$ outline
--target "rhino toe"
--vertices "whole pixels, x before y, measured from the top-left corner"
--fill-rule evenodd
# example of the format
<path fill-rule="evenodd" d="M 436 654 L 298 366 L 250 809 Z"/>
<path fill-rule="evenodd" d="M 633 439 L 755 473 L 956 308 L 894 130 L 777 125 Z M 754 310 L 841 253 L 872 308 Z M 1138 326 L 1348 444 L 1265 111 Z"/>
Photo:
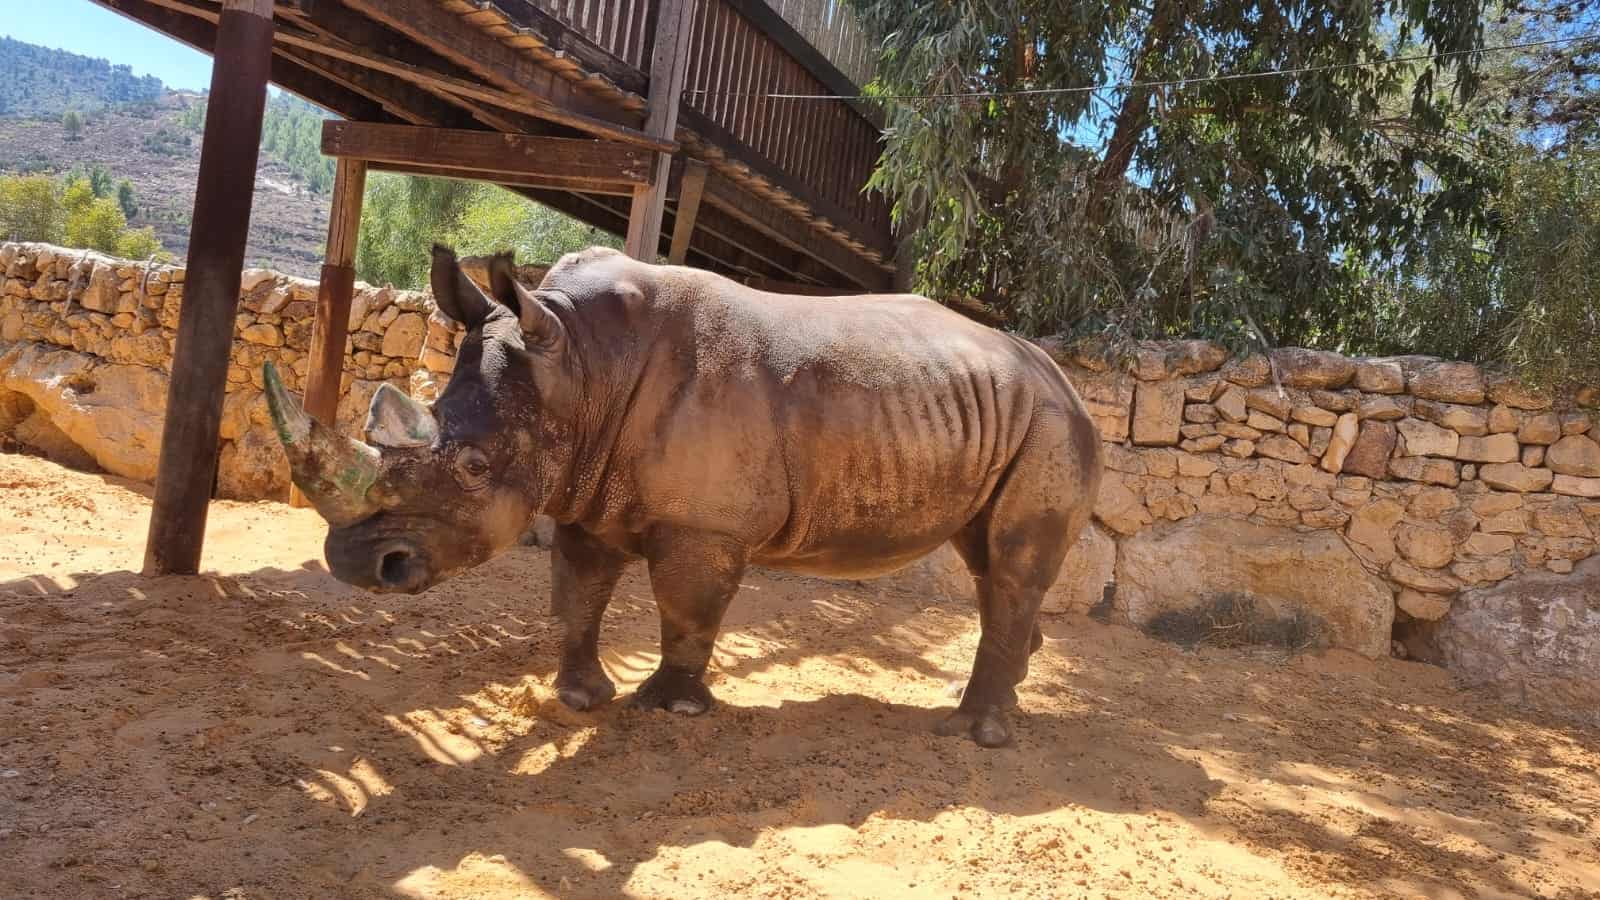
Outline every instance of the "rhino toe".
<path fill-rule="evenodd" d="M 968 735 L 979 746 L 990 748 L 1007 746 L 1012 742 L 1013 734 L 1009 719 L 1005 711 L 996 707 L 990 707 L 975 712 L 958 709 L 934 726 L 935 733 L 942 736 Z"/>
<path fill-rule="evenodd" d="M 634 707 L 646 710 L 664 709 L 674 713 L 693 716 L 709 711 L 714 701 L 710 692 L 699 677 L 683 672 L 663 668 L 651 675 L 636 691 L 631 702 Z"/>

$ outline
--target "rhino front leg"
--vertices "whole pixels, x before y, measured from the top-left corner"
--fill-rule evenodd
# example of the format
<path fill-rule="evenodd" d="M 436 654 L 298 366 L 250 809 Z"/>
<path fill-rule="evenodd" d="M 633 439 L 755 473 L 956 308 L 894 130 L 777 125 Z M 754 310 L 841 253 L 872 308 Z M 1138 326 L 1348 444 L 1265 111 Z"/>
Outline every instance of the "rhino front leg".
<path fill-rule="evenodd" d="M 744 545 L 725 536 L 679 529 L 663 529 L 651 535 L 647 551 L 652 587 L 660 617 L 662 655 L 660 666 L 637 690 L 631 703 L 642 709 L 663 709 L 687 715 L 700 715 L 713 705 L 713 698 L 703 679 L 724 614 L 737 588 L 749 554 Z"/>
<path fill-rule="evenodd" d="M 598 656 L 598 639 L 602 619 L 626 562 L 624 555 L 597 542 L 585 532 L 573 526 L 560 526 L 556 529 L 552 562 L 552 613 L 564 624 L 564 637 L 556 686 L 559 699 L 570 708 L 583 711 L 605 703 L 615 695 L 615 687 L 602 668 Z"/>

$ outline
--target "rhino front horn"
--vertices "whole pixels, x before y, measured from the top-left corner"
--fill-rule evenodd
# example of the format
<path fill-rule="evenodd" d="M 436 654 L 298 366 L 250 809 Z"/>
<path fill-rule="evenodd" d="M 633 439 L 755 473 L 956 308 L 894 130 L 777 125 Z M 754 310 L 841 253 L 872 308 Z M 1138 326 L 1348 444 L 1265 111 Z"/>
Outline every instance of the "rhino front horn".
<path fill-rule="evenodd" d="M 377 450 L 363 443 L 341 435 L 314 419 L 285 388 L 273 364 L 266 362 L 263 371 L 266 394 L 275 429 L 290 461 L 292 480 L 322 516 L 335 528 L 354 524 L 378 511 L 378 505 L 367 497 L 380 472 L 380 456 Z"/>

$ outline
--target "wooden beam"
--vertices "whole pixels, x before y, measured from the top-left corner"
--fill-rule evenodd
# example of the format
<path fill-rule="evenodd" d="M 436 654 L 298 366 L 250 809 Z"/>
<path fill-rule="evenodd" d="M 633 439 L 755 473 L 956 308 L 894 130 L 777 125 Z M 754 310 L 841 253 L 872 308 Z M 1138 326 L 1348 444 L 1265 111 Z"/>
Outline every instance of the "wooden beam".
<path fill-rule="evenodd" d="M 324 121 L 321 147 L 323 155 L 405 165 L 448 168 L 458 173 L 475 172 L 484 180 L 496 180 L 496 175 L 509 174 L 566 179 L 584 183 L 607 184 L 631 190 L 637 185 L 648 185 L 653 154 L 628 145 L 608 141 L 396 125 L 332 121 Z"/>
<path fill-rule="evenodd" d="M 644 130 L 647 134 L 664 138 L 675 136 L 689 55 L 688 51 L 694 7 L 692 0 L 659 0 L 652 52 L 651 69 Z M 625 251 L 636 259 L 654 263 L 657 256 L 671 164 L 670 154 L 660 154 L 655 165 L 654 184 L 636 189 L 630 211 Z"/>
<path fill-rule="evenodd" d="M 223 0 L 214 49 L 220 61 L 213 68 L 192 222 L 184 302 L 180 310 L 144 564 L 147 575 L 196 574 L 200 563 L 207 513 L 218 461 L 220 425 L 231 352 L 272 54 L 272 0 Z"/>
<path fill-rule="evenodd" d="M 305 384 L 304 405 L 308 413 L 327 426 L 335 427 L 339 398 L 341 394 L 349 316 L 352 304 L 355 276 L 354 263 L 357 247 L 367 169 L 365 161 L 341 158 L 337 161 L 329 221 L 326 255 L 321 271 L 309 354 L 310 366 Z M 308 506 L 297 488 L 291 488 L 291 505 Z"/>
<path fill-rule="evenodd" d="M 811 210 L 880 255 L 891 256 L 893 252 L 893 241 L 886 224 L 882 229 L 875 228 L 838 204 L 826 198 L 813 186 L 750 148 L 731 133 L 700 111 L 687 107 L 681 112 L 685 128 L 724 152 L 728 159 L 746 167 L 754 174 L 794 196 Z"/>
<path fill-rule="evenodd" d="M 887 288 L 890 282 L 889 272 L 845 247 L 812 231 L 807 225 L 752 194 L 721 174 L 713 172 L 708 176 L 703 203 L 712 206 L 776 241 L 827 266 L 845 284 L 853 284 L 870 291 L 879 291 Z"/>
<path fill-rule="evenodd" d="M 492 183 L 508 189 L 523 188 L 631 198 L 635 185 L 613 179 L 598 181 L 547 175 L 524 175 L 488 172 L 447 167 L 394 163 L 374 162 L 369 166 L 372 170 L 404 175 Z"/>
<path fill-rule="evenodd" d="M 588 93 L 431 0 L 343 0 L 346 6 L 421 44 L 502 90 L 545 104 L 547 113 L 573 112 L 589 120 L 601 120 L 635 130 L 639 126 L 639 115 L 611 104 Z"/>
<path fill-rule="evenodd" d="M 668 263 L 674 265 L 681 265 L 685 263 L 706 181 L 708 168 L 704 161 L 691 159 L 686 162 L 677 193 L 678 199 Z"/>
<path fill-rule="evenodd" d="M 500 12 L 551 51 L 566 54 L 585 69 L 602 75 L 623 90 L 642 95 L 648 89 L 644 74 L 597 45 L 590 38 L 541 9 L 532 0 L 494 0 Z"/>
<path fill-rule="evenodd" d="M 860 88 L 786 21 L 777 11 L 764 0 L 723 0 L 792 57 L 829 91 L 841 97 L 860 96 Z M 881 130 L 884 124 L 882 111 L 863 101 L 845 101 L 856 113 Z"/>

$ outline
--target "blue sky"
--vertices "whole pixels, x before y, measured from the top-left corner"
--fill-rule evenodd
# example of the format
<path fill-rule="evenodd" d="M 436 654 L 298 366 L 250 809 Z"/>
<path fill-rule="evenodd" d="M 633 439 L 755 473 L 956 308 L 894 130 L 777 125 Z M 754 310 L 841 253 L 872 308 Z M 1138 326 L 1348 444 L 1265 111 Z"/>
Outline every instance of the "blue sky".
<path fill-rule="evenodd" d="M 171 88 L 199 90 L 209 87 L 211 67 L 210 57 L 87 0 L 0 0 L 0 34 L 26 42 L 109 60 L 114 63 L 130 65 L 137 75 L 155 75 Z"/>

